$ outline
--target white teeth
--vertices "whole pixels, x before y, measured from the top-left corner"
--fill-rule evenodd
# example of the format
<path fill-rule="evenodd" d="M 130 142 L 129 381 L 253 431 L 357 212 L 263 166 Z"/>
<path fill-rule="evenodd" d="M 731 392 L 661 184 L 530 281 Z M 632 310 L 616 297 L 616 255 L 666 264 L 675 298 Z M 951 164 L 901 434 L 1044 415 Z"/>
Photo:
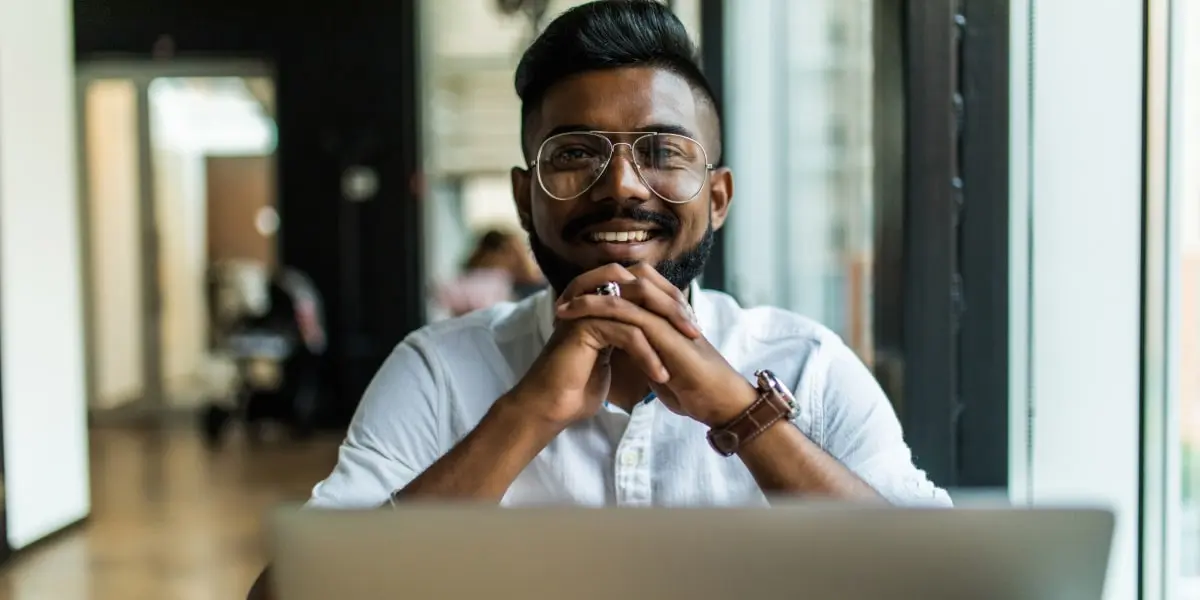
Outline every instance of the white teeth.
<path fill-rule="evenodd" d="M 614 242 L 618 243 L 641 242 L 646 241 L 650 236 L 649 232 L 645 231 L 630 231 L 626 232 L 596 232 L 589 235 L 589 239 L 594 242 Z"/>

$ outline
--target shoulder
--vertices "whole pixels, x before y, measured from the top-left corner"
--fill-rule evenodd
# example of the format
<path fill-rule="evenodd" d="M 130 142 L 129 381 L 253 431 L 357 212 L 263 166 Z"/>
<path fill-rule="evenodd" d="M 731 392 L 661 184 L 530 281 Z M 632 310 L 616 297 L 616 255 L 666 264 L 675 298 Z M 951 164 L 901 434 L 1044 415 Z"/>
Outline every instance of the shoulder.
<path fill-rule="evenodd" d="M 409 344 L 425 349 L 436 349 L 443 353 L 480 344 L 499 344 L 518 336 L 536 331 L 539 311 L 547 291 L 541 291 L 518 302 L 502 302 L 485 309 L 475 311 L 459 317 L 447 319 L 426 325 L 409 335 L 402 344 Z"/>
<path fill-rule="evenodd" d="M 501 304 L 463 316 L 429 324 L 411 333 L 395 347 L 373 378 L 366 392 L 367 405 L 374 403 L 393 411 L 399 398 L 409 399 L 404 405 L 410 408 L 422 405 L 432 406 L 432 412 L 441 414 L 445 403 L 451 400 L 451 388 L 467 393 L 467 397 L 494 400 L 493 394 L 509 370 L 504 350 L 513 346 L 511 340 L 522 346 L 537 334 L 539 307 L 539 294 L 521 302 Z M 415 397 L 423 397 L 425 401 L 417 402 Z"/>
<path fill-rule="evenodd" d="M 815 320 L 795 312 L 772 306 L 742 307 L 731 295 L 711 290 L 700 290 L 713 323 L 713 329 L 721 335 L 737 337 L 742 341 L 754 344 L 781 345 L 796 345 L 815 349 L 825 347 L 845 347 L 844 342 L 836 333 Z"/>
<path fill-rule="evenodd" d="M 875 381 L 860 359 L 838 334 L 815 320 L 792 311 L 770 306 L 745 308 L 727 294 L 704 290 L 703 295 L 708 318 L 705 334 L 735 366 L 748 372 L 754 369 L 769 368 L 798 393 L 819 397 L 849 387 L 866 392 Z"/>
<path fill-rule="evenodd" d="M 546 290 L 517 302 L 505 302 L 461 316 L 431 323 L 411 333 L 397 346 L 384 366 L 383 370 L 426 371 L 436 380 L 440 381 L 465 370 L 477 373 L 479 369 L 488 369 L 505 362 L 505 355 L 514 345 L 523 347 L 536 338 L 539 326 L 539 316 L 549 299 Z"/>

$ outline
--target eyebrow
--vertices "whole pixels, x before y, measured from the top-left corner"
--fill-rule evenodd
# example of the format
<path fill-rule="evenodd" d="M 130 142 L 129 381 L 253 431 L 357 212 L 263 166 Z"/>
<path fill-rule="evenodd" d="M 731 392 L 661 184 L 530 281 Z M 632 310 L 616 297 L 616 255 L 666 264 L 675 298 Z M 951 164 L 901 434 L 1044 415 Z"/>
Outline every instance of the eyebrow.
<path fill-rule="evenodd" d="M 664 133 L 680 135 L 698 140 L 697 134 L 687 128 L 676 124 L 656 123 L 628 131 L 627 133 Z M 576 133 L 581 132 L 604 131 L 603 129 L 583 124 L 569 124 L 555 127 L 549 131 L 543 140 L 553 136 L 565 133 Z"/>

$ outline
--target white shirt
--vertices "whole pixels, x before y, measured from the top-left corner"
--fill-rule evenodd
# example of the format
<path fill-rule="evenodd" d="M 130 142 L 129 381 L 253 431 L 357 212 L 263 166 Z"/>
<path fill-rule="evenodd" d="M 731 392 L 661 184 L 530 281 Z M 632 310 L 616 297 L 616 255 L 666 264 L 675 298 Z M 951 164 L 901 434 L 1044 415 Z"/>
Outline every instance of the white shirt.
<path fill-rule="evenodd" d="M 517 304 L 509 303 L 421 328 L 399 344 L 370 384 L 350 426 L 333 473 L 314 488 L 309 506 L 325 508 L 376 508 L 453 447 L 478 424 L 495 400 L 512 388 L 535 360 L 553 330 L 553 299 L 548 289 Z M 807 318 L 771 307 L 742 309 L 730 296 L 692 286 L 693 308 L 704 335 L 748 381 L 757 369 L 769 369 L 794 392 L 801 409 L 793 425 L 894 503 L 947 506 L 950 498 L 915 467 L 894 410 L 870 372 L 834 333 Z M 763 505 L 767 500 L 740 458 L 719 456 L 708 444 L 705 425 L 675 414 L 656 401 L 639 404 L 631 413 L 608 405 L 595 416 L 566 428 L 520 473 L 503 498 L 502 505 L 565 503 L 593 506 Z"/>

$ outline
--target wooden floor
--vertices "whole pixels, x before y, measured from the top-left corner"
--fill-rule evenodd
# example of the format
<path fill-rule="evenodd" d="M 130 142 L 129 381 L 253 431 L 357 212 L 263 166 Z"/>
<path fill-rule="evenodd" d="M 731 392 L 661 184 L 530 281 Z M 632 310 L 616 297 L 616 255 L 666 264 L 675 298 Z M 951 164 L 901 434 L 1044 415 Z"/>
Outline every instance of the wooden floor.
<path fill-rule="evenodd" d="M 252 449 L 241 439 L 233 439 L 217 451 L 208 451 L 193 430 L 178 428 L 162 431 L 142 431 L 130 429 L 98 429 L 91 431 L 93 513 L 85 526 L 17 556 L 0 574 L 0 600 L 225 600 L 242 598 L 265 561 L 260 530 L 263 511 L 282 501 L 304 500 L 314 483 L 329 473 L 336 457 L 337 439 L 326 439 L 302 444 L 285 441 L 269 442 Z"/>

